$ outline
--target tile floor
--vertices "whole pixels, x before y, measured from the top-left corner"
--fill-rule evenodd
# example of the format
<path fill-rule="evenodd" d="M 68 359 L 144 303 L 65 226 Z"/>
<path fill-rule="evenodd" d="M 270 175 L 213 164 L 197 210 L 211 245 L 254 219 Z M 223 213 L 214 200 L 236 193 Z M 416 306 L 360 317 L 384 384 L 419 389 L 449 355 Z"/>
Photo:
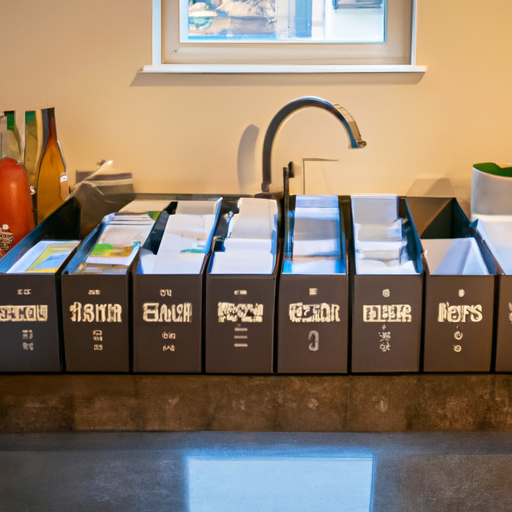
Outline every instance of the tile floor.
<path fill-rule="evenodd" d="M 410 512 L 435 511 L 494 512 L 512 511 L 512 433 L 295 433 L 172 432 L 166 433 L 78 433 L 0 434 L 0 511 L 177 511 L 289 511 Z"/>

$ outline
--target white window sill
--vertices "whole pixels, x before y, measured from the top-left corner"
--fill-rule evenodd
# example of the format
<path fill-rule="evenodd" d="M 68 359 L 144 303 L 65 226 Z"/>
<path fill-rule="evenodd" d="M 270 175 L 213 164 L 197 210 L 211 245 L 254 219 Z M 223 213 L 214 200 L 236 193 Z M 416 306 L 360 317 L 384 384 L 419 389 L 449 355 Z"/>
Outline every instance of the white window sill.
<path fill-rule="evenodd" d="M 163 64 L 159 65 L 145 65 L 141 73 L 166 74 L 325 74 L 348 73 L 420 73 L 422 74 L 426 72 L 426 66 L 408 65 L 271 65 L 231 64 Z"/>

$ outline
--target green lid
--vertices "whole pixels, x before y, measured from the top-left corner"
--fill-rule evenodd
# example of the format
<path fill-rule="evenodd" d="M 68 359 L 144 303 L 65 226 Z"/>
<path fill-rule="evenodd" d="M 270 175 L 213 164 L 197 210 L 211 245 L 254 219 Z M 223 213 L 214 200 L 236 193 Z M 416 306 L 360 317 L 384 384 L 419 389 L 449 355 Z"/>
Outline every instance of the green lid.
<path fill-rule="evenodd" d="M 474 168 L 482 172 L 498 176 L 508 177 L 512 177 L 512 165 L 505 165 L 501 166 L 495 163 L 477 163 L 479 164 L 474 164 Z"/>

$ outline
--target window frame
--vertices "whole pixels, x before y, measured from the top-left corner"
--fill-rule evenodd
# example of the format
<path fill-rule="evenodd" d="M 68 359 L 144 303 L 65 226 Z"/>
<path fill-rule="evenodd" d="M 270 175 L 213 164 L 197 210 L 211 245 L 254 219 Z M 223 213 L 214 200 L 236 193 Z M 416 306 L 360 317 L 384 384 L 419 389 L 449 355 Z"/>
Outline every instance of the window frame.
<path fill-rule="evenodd" d="M 175 0 L 152 0 L 153 16 L 152 64 L 144 66 L 143 73 L 184 73 L 188 74 L 219 73 L 326 73 L 425 72 L 426 67 L 416 65 L 415 57 L 417 14 L 417 0 L 388 0 L 388 42 L 375 44 L 321 43 L 317 42 L 293 43 L 242 43 L 179 42 L 179 3 Z M 373 57 L 369 58 L 362 55 L 362 48 L 371 46 L 379 48 L 378 53 L 382 53 L 381 48 L 394 44 L 392 57 L 378 61 Z M 396 9 L 400 4 L 411 18 L 405 21 L 396 16 Z M 164 31 L 165 19 L 170 19 L 174 24 L 168 32 Z M 340 48 L 351 54 L 339 57 Z M 279 51 L 268 52 L 276 46 L 280 45 Z M 402 30 L 397 38 L 392 32 Z M 173 49 L 166 52 L 166 47 Z"/>

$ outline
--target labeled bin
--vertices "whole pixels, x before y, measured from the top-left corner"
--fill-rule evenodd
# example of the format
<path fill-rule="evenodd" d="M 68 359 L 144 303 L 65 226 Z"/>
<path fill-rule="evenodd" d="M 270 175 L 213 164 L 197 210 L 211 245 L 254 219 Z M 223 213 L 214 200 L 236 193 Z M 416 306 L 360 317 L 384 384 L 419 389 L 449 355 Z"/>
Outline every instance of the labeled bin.
<path fill-rule="evenodd" d="M 425 372 L 487 372 L 491 370 L 493 338 L 495 278 L 496 268 L 488 251 L 478 234 L 469 231 L 469 220 L 455 199 L 435 198 L 408 198 L 407 201 L 419 232 L 424 252 L 425 281 L 424 344 L 423 368 Z"/>
<path fill-rule="evenodd" d="M 277 321 L 278 325 L 277 369 L 278 373 L 346 373 L 348 368 L 348 280 L 345 235 L 341 199 L 336 196 L 302 196 L 291 196 L 285 207 L 284 255 L 279 282 Z"/>
<path fill-rule="evenodd" d="M 136 263 L 140 247 L 145 241 L 154 225 L 154 218 L 146 213 L 127 212 L 108 215 L 84 240 L 62 273 L 62 311 L 66 370 L 72 372 L 129 372 L 131 367 L 131 274 Z"/>
<path fill-rule="evenodd" d="M 206 279 L 205 320 L 205 372 L 210 373 L 272 373 L 274 364 L 274 326 L 276 291 L 280 252 L 278 233 L 279 214 L 277 200 L 261 198 L 241 198 L 230 214 L 223 216 L 217 235 L 218 239 L 208 266 Z"/>
<path fill-rule="evenodd" d="M 372 372 L 378 373 L 393 372 L 418 372 L 420 368 L 423 292 L 423 267 L 421 259 L 421 246 L 414 222 L 404 199 L 394 195 L 355 195 L 351 197 L 353 234 L 352 319 L 351 368 L 353 373 Z"/>
<path fill-rule="evenodd" d="M 512 215 L 479 215 L 472 225 L 471 229 L 475 229 L 493 256 L 497 269 L 497 281 L 496 326 L 496 342 L 495 371 L 500 372 L 512 372 L 512 366 Z"/>
<path fill-rule="evenodd" d="M 230 200 L 211 196 L 180 196 L 178 200 L 172 200 L 168 210 L 161 214 L 150 237 L 141 252 L 141 257 L 136 271 L 133 275 L 133 368 L 134 372 L 161 373 L 200 373 L 203 368 L 203 347 L 202 343 L 204 278 L 209 255 L 212 247 L 213 236 L 219 217 L 229 211 Z"/>
<path fill-rule="evenodd" d="M 506 273 L 499 266 L 498 271 L 498 281 L 497 285 L 498 293 L 498 297 L 496 311 L 496 345 L 495 368 L 496 372 L 512 372 L 512 274 Z"/>
<path fill-rule="evenodd" d="M 60 285 L 61 272 L 66 260 L 76 246 L 80 235 L 79 209 L 75 200 L 64 204 L 31 232 L 0 260 L 0 372 L 59 372 L 63 370 L 63 362 Z"/>

